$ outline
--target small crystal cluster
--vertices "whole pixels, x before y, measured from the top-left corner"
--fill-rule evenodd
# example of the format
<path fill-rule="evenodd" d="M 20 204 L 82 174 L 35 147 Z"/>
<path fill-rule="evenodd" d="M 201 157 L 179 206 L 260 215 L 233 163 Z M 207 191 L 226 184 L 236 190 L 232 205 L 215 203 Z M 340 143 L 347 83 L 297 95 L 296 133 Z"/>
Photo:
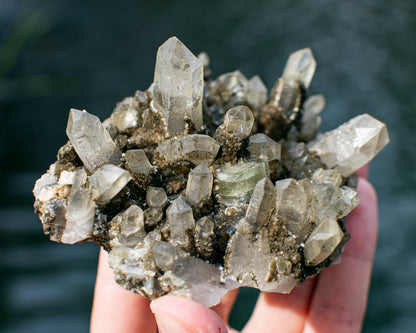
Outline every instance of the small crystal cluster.
<path fill-rule="evenodd" d="M 389 141 L 385 125 L 367 114 L 361 115 L 325 134 L 319 133 L 320 115 L 325 103 L 324 96 L 306 94 L 317 65 L 310 49 L 302 49 L 290 55 L 281 77 L 269 94 L 259 75 L 248 79 L 239 71 L 224 74 L 213 80 L 210 75 L 208 56 L 203 53 L 196 57 L 176 38 L 172 36 L 158 50 L 153 84 L 145 91 L 137 91 L 133 97 L 127 97 L 117 104 L 110 118 L 102 123 L 95 115 L 71 108 L 66 132 L 70 141 L 58 151 L 58 159 L 34 186 L 35 208 L 41 219 L 44 231 L 54 241 L 71 244 L 89 240 L 101 245 L 109 252 L 109 262 L 118 283 L 127 289 L 153 299 L 167 293 L 187 296 L 207 306 L 215 305 L 227 291 L 243 286 L 258 288 L 263 291 L 288 293 L 298 284 L 340 258 L 343 247 L 349 237 L 344 224 L 344 217 L 359 203 L 354 172 L 373 158 Z"/>

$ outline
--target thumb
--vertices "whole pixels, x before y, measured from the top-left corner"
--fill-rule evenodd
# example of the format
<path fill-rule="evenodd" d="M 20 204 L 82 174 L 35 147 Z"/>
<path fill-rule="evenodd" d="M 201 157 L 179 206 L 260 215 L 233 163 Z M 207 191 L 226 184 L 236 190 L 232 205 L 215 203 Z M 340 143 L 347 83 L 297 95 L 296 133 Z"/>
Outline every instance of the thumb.
<path fill-rule="evenodd" d="M 150 307 L 155 316 L 160 333 L 227 333 L 226 325 L 218 315 L 216 312 L 186 298 L 177 296 L 167 295 L 152 301 Z"/>

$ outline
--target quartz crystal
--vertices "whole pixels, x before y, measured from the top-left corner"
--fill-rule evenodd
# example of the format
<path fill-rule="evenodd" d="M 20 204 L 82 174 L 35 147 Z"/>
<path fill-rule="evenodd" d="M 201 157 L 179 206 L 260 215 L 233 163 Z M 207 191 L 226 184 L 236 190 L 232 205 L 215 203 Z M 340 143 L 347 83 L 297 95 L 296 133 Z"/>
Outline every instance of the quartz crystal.
<path fill-rule="evenodd" d="M 134 149 L 126 151 L 125 155 L 126 165 L 127 167 L 133 175 L 143 175 L 147 176 L 153 171 L 153 167 L 149 161 L 144 150 L 142 149 Z"/>
<path fill-rule="evenodd" d="M 113 247 L 120 245 L 134 248 L 137 244 L 137 240 L 141 238 L 143 239 L 146 235 L 144 228 L 144 216 L 143 211 L 140 207 L 136 205 L 131 205 L 128 209 L 121 213 L 115 216 L 110 223 L 112 231 L 112 235 L 114 235 L 114 239 L 110 241 Z"/>
<path fill-rule="evenodd" d="M 129 172 L 119 167 L 113 165 L 107 164 L 97 170 L 94 174 L 89 177 L 92 188 L 93 197 L 95 201 L 99 204 L 104 204 L 110 201 L 131 179 Z"/>
<path fill-rule="evenodd" d="M 303 87 L 308 88 L 312 80 L 316 67 L 316 62 L 314 57 L 310 48 L 306 48 L 297 51 L 291 54 L 287 62 L 283 72 L 282 77 L 287 80 L 291 80 L 298 81 Z"/>
<path fill-rule="evenodd" d="M 343 236 L 343 232 L 340 227 L 335 218 L 333 219 L 329 218 L 325 218 L 322 223 L 318 225 L 316 229 L 314 229 L 306 241 L 305 244 L 304 254 L 305 254 L 306 265 L 310 266 L 314 266 L 320 263 L 328 257 L 335 249 L 341 241 Z"/>
<path fill-rule="evenodd" d="M 211 196 L 213 183 L 213 177 L 212 173 L 205 163 L 201 163 L 189 173 L 186 191 L 186 198 L 189 203 L 194 207 L 199 207 L 209 200 Z"/>
<path fill-rule="evenodd" d="M 92 172 L 105 164 L 113 164 L 117 165 L 120 163 L 121 153 L 105 128 L 97 117 L 86 112 L 74 109 L 71 109 L 69 115 L 68 123 L 66 132 L 74 149 L 86 168 Z"/>
<path fill-rule="evenodd" d="M 320 133 L 321 113 L 326 103 L 323 95 L 309 95 L 307 91 L 315 71 L 316 62 L 309 48 L 291 53 L 281 77 L 277 80 L 269 95 L 263 82 L 258 75 L 248 79 L 239 69 L 213 78 L 208 55 L 203 52 L 196 58 L 175 36 L 165 42 L 158 50 L 153 84 L 145 91 L 140 90 L 118 102 L 110 117 L 102 123 L 96 116 L 71 108 L 67 128 L 69 142 L 59 149 L 57 159 L 34 186 L 35 210 L 40 216 L 44 232 L 54 241 L 70 244 L 93 240 L 109 253 L 108 260 L 116 281 L 126 289 L 152 299 L 168 293 L 188 297 L 206 306 L 216 305 L 227 292 L 242 286 L 254 287 L 267 292 L 290 293 L 293 288 L 329 265 L 340 261 L 343 248 L 350 236 L 344 224 L 345 217 L 361 202 L 356 190 L 357 178 L 354 172 L 374 157 L 388 142 L 387 126 L 364 113 L 325 135 Z"/>
<path fill-rule="evenodd" d="M 248 83 L 247 98 L 247 102 L 255 108 L 257 109 L 261 109 L 267 101 L 267 89 L 260 77 L 257 74 L 250 79 Z"/>
<path fill-rule="evenodd" d="M 170 236 L 172 243 L 181 247 L 185 248 L 189 248 L 192 242 L 192 235 L 195 228 L 195 222 L 192 209 L 187 203 L 182 195 L 172 202 L 172 203 L 166 210 L 167 221 L 169 225 L 170 232 Z"/>
<path fill-rule="evenodd" d="M 166 193 L 163 187 L 150 187 L 147 189 L 146 196 L 146 201 L 147 203 L 150 207 L 163 208 L 168 204 L 168 201 Z"/>
<path fill-rule="evenodd" d="M 185 129 L 185 124 L 187 120 L 191 121 L 198 130 L 203 124 L 202 118 L 203 78 L 203 63 L 189 51 L 182 42 L 175 37 L 172 37 L 159 47 L 157 54 L 153 90 L 155 103 L 161 106 L 167 123 L 168 131 L 170 134 L 183 133 Z"/>
<path fill-rule="evenodd" d="M 343 177 L 348 177 L 371 160 L 386 146 L 389 141 L 386 125 L 367 114 L 363 114 L 354 118 L 332 131 L 327 133 L 321 138 L 311 143 L 308 148 L 313 152 L 316 152 L 328 168 L 337 168 Z"/>
<path fill-rule="evenodd" d="M 257 133 L 249 137 L 249 151 L 252 157 L 262 158 L 270 162 L 280 160 L 281 154 L 281 148 L 280 144 L 276 142 L 266 135 L 261 133 Z"/>
<path fill-rule="evenodd" d="M 254 118 L 252 112 L 248 107 L 244 106 L 238 106 L 232 108 L 225 113 L 224 123 L 225 129 L 229 132 L 235 134 L 238 138 L 243 139 L 249 136 L 253 126 L 254 122 Z"/>

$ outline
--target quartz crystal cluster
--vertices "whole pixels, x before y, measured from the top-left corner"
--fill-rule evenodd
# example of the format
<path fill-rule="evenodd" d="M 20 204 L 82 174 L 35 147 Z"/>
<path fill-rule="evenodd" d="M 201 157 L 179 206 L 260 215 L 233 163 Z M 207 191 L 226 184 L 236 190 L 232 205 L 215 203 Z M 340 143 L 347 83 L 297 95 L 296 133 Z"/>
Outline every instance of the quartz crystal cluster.
<path fill-rule="evenodd" d="M 372 159 L 389 141 L 385 124 L 366 114 L 360 115 L 330 132 L 320 134 L 321 112 L 326 102 L 322 95 L 309 95 L 307 91 L 315 71 L 316 62 L 310 49 L 302 49 L 290 55 L 282 75 L 269 93 L 258 75 L 248 79 L 238 70 L 212 79 L 207 55 L 203 53 L 197 57 L 176 38 L 172 36 L 158 50 L 153 84 L 145 91 L 139 91 L 118 103 L 110 117 L 102 122 L 95 116 L 85 111 L 70 109 L 66 132 L 69 140 L 59 151 L 57 160 L 34 185 L 35 209 L 41 219 L 44 231 L 54 241 L 70 244 L 89 241 L 102 245 L 109 254 L 109 262 L 118 283 L 128 290 L 152 298 L 171 293 L 189 297 L 207 306 L 215 305 L 227 291 L 243 286 L 251 287 L 270 292 L 289 293 L 295 286 L 333 262 L 338 262 L 343 248 L 349 237 L 343 218 L 360 203 L 357 193 L 355 171 Z"/>

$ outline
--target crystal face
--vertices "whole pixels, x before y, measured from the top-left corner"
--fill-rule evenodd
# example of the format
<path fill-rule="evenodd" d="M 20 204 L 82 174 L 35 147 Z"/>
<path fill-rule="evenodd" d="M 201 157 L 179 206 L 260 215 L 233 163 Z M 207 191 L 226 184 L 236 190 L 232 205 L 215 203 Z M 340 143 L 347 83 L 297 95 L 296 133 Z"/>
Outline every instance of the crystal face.
<path fill-rule="evenodd" d="M 203 123 L 202 119 L 203 77 L 203 63 L 189 51 L 182 42 L 175 37 L 172 37 L 159 47 L 157 54 L 155 70 L 153 91 L 154 95 L 154 102 L 161 106 L 166 121 L 169 134 L 183 133 L 185 129 L 185 124 L 186 120 L 192 121 L 196 128 L 200 129 Z"/>
<path fill-rule="evenodd" d="M 197 58 L 175 37 L 171 37 L 158 49 L 154 81 L 147 91 L 137 91 L 117 104 L 111 116 L 103 122 L 86 111 L 70 110 L 67 128 L 68 143 L 59 150 L 57 160 L 34 186 L 35 208 L 42 222 L 44 232 L 54 241 L 71 244 L 92 240 L 109 252 L 108 260 L 117 282 L 125 288 L 151 299 L 167 294 L 179 295 L 191 298 L 206 306 L 216 305 L 227 291 L 243 286 L 253 287 L 268 292 L 289 293 L 294 287 L 332 263 L 339 262 L 343 247 L 350 237 L 345 226 L 345 218 L 360 202 L 355 186 L 355 172 L 374 157 L 389 141 L 386 125 L 366 114 L 356 117 L 332 131 L 324 134 L 320 133 L 321 113 L 326 103 L 323 95 L 308 95 L 308 90 L 317 64 L 310 49 L 302 49 L 290 55 L 282 75 L 269 93 L 259 75 L 248 79 L 238 70 L 212 78 L 207 53 L 201 53 Z"/>
<path fill-rule="evenodd" d="M 332 131 L 327 133 L 321 138 L 313 142 L 309 145 L 309 149 L 316 152 L 324 163 L 330 168 L 337 168 L 344 177 L 349 176 L 372 159 L 386 146 L 389 141 L 386 125 L 367 114 L 363 114 L 354 118 Z"/>
<path fill-rule="evenodd" d="M 67 134 L 72 146 L 87 169 L 92 172 L 101 166 L 108 163 L 116 165 L 120 163 L 121 153 L 119 149 L 114 142 L 100 121 L 97 117 L 86 112 L 74 109 L 71 109 L 69 116 L 67 128 Z"/>

